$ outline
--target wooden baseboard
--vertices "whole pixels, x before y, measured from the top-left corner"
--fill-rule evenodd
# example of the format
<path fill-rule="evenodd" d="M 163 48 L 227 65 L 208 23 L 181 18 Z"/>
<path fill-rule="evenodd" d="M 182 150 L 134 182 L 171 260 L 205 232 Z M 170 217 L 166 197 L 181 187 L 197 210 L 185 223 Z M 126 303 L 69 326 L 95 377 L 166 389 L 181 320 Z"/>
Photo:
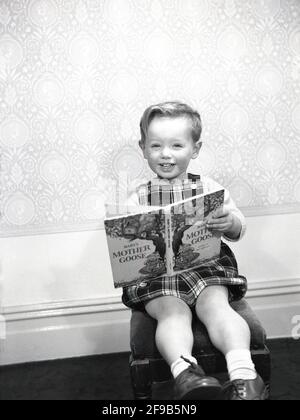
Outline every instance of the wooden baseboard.
<path fill-rule="evenodd" d="M 294 279 L 290 279 L 269 281 L 255 282 L 250 285 L 247 296 L 247 300 L 261 321 L 267 332 L 268 338 L 283 338 L 287 337 L 300 338 L 300 278 Z"/>
<path fill-rule="evenodd" d="M 129 350 L 129 327 L 130 311 L 120 302 L 120 298 L 102 299 L 60 303 L 56 302 L 47 304 L 33 305 L 5 308 L 3 314 L 6 325 L 6 338 L 0 341 L 0 365 L 72 357 L 77 357 L 87 355 L 110 353 Z"/>
<path fill-rule="evenodd" d="M 2 308 L 0 343 L 0 365 L 12 364 L 36 361 L 129 351 L 129 326 L 130 312 L 121 302 L 119 297 L 109 297 L 101 299 L 46 303 L 44 304 Z M 287 279 L 252 283 L 249 288 L 247 300 L 258 316 L 266 330 L 269 339 L 288 337 L 300 338 L 300 279 Z"/>

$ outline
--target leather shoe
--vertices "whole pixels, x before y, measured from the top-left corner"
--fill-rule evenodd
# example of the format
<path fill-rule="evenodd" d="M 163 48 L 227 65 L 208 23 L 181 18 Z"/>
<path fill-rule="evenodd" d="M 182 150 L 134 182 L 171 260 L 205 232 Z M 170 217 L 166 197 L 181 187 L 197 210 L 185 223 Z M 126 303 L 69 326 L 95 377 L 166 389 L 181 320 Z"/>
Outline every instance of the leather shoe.
<path fill-rule="evenodd" d="M 250 380 L 246 380 L 240 379 L 228 382 L 224 385 L 223 390 L 223 400 L 264 400 L 268 399 L 268 391 L 261 377 L 257 375 L 256 379 Z"/>
<path fill-rule="evenodd" d="M 184 359 L 189 362 L 191 366 L 186 369 L 177 376 L 175 380 L 174 391 L 174 400 L 210 400 L 217 399 L 217 397 L 221 395 L 221 391 L 222 389 L 221 385 L 217 379 L 212 377 L 206 376 L 201 368 L 196 364 Z"/>

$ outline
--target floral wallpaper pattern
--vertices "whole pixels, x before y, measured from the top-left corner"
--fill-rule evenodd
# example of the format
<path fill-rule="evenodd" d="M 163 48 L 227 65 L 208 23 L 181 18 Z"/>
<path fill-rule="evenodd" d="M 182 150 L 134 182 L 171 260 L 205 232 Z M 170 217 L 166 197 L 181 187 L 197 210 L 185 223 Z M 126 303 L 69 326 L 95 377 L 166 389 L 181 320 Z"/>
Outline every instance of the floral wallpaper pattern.
<path fill-rule="evenodd" d="M 198 161 L 194 161 L 191 170 L 199 170 L 229 187 L 238 204 L 249 213 L 296 211 L 300 210 L 300 0 L 13 0 L 0 0 L 0 82 L 1 236 L 19 235 L 96 228 L 101 228 L 105 200 L 115 198 L 125 187 L 126 177 L 132 180 L 149 175 L 137 145 L 139 137 L 139 119 L 145 107 L 152 103 L 174 99 L 186 101 L 200 110 L 204 124 L 202 153 Z"/>

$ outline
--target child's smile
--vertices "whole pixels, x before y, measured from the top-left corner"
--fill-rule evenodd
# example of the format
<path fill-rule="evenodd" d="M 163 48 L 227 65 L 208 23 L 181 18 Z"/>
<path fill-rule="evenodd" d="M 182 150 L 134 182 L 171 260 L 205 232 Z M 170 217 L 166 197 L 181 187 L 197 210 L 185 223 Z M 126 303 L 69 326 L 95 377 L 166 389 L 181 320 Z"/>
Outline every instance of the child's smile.
<path fill-rule="evenodd" d="M 191 121 L 185 117 L 155 117 L 149 125 L 147 138 L 145 144 L 141 145 L 145 159 L 147 159 L 149 166 L 159 177 L 171 180 L 177 178 L 184 178 L 189 164 L 190 160 L 197 157 L 201 146 L 200 142 L 194 142 L 191 135 Z"/>

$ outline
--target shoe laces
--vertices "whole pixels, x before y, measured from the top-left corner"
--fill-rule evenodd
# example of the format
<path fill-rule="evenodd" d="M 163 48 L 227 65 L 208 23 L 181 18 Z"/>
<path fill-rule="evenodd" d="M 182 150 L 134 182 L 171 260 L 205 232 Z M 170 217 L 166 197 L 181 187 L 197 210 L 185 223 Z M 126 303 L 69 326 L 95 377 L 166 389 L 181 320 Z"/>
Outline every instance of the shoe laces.
<path fill-rule="evenodd" d="M 195 365 L 197 364 L 193 362 L 181 355 L 181 359 L 183 359 L 183 360 L 191 365 L 191 367 L 195 368 L 199 366 Z"/>
<path fill-rule="evenodd" d="M 181 356 L 181 360 L 182 359 L 186 362 L 190 364 L 190 365 L 187 369 L 192 372 L 195 373 L 196 373 L 202 376 L 204 375 L 204 373 L 200 366 L 193 362 L 183 356 Z"/>
<path fill-rule="evenodd" d="M 226 390 L 232 397 L 235 396 L 239 398 L 241 400 L 246 400 L 246 385 L 244 381 L 242 380 L 236 380 L 228 384 L 228 386 Z"/>

